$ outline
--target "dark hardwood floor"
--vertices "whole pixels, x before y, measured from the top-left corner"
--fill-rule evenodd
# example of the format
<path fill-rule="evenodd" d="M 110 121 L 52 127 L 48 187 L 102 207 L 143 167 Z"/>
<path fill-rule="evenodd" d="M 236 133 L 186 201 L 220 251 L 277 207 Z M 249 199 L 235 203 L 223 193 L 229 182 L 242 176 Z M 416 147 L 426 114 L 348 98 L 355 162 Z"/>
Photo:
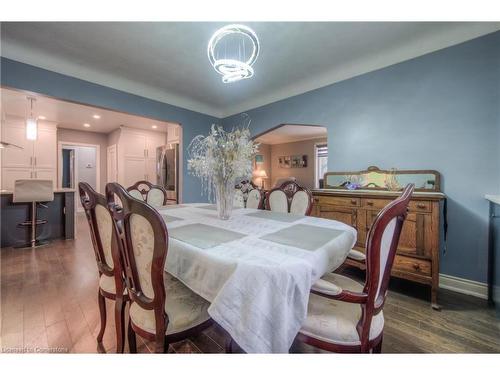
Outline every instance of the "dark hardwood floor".
<path fill-rule="evenodd" d="M 70 241 L 56 241 L 49 245 L 34 250 L 6 248 L 0 250 L 1 274 L 1 347 L 3 352 L 60 352 L 89 353 L 102 351 L 115 352 L 115 343 L 113 309 L 112 302 L 108 301 L 108 323 L 102 348 L 97 348 L 96 339 L 99 328 L 99 314 L 97 300 L 97 271 L 86 221 L 82 215 L 77 216 L 77 239 Z M 386 323 L 384 332 L 383 353 L 500 353 L 500 322 L 493 309 L 489 308 L 486 301 L 447 291 L 440 291 L 439 300 L 443 311 L 432 311 L 428 298 L 429 289 L 407 282 L 395 280 L 391 283 L 391 289 L 384 311 Z M 202 333 L 171 346 L 168 352 L 183 353 L 223 353 L 226 336 L 221 327 L 213 326 Z M 295 353 L 320 352 L 315 349 L 300 343 L 295 343 L 290 350 Z M 148 352 L 153 349 L 152 344 L 138 338 L 138 352 Z M 344 270 L 356 279 L 363 275 L 353 270 Z"/>

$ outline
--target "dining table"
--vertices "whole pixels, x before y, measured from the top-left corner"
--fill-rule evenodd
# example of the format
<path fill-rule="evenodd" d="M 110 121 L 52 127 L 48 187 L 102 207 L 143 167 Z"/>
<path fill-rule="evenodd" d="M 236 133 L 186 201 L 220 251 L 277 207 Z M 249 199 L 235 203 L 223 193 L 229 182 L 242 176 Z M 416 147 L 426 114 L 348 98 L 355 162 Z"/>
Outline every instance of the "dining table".
<path fill-rule="evenodd" d="M 158 211 L 166 224 L 169 238 L 165 270 L 182 282 L 194 292 L 210 302 L 208 312 L 212 319 L 226 331 L 241 349 L 248 353 L 287 353 L 306 318 L 311 286 L 326 273 L 334 271 L 341 265 L 356 242 L 357 233 L 354 228 L 338 221 L 314 217 L 256 209 L 234 208 L 229 220 L 221 220 L 218 216 L 216 204 L 192 203 L 158 207 Z"/>

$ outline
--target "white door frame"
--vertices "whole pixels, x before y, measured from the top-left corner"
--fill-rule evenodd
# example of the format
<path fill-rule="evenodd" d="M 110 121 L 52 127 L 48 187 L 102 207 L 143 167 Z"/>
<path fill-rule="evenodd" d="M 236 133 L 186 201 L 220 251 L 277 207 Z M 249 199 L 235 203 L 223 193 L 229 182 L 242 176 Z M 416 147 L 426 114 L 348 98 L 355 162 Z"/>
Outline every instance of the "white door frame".
<path fill-rule="evenodd" d="M 118 179 L 118 153 L 117 144 L 114 144 L 107 146 L 106 153 L 106 166 L 107 170 L 106 175 L 106 182 L 116 181 L 117 183 Z M 111 149 L 114 149 L 115 157 L 115 163 L 114 167 L 115 171 L 115 176 L 110 179 L 109 172 L 110 174 L 109 166 L 109 162 L 110 162 L 109 158 L 109 154 Z"/>
<path fill-rule="evenodd" d="M 63 146 L 75 146 L 92 147 L 96 148 L 96 191 L 101 193 L 100 180 L 100 144 L 93 144 L 73 142 L 62 141 L 58 141 L 58 145 L 57 158 L 58 169 L 57 184 L 58 188 L 62 188 L 62 161 L 61 159 Z M 75 186 L 75 191 L 78 192 L 78 186 Z M 79 194 L 75 193 L 75 197 Z"/>

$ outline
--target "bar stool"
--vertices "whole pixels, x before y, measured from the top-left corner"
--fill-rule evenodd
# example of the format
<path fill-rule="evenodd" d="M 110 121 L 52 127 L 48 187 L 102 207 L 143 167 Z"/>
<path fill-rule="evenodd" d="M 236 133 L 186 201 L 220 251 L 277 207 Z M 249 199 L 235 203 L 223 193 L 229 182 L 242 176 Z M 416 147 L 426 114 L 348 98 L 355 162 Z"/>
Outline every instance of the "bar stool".
<path fill-rule="evenodd" d="M 19 224 L 21 226 L 31 226 L 31 242 L 17 247 L 31 247 L 33 248 L 47 244 L 49 242 L 47 241 L 36 240 L 36 226 L 39 225 L 46 224 L 48 220 L 37 220 L 37 202 L 48 202 L 54 200 L 53 184 L 52 180 L 30 179 L 26 179 L 24 180 L 16 180 L 15 183 L 13 197 L 13 203 L 31 203 L 31 219 Z"/>

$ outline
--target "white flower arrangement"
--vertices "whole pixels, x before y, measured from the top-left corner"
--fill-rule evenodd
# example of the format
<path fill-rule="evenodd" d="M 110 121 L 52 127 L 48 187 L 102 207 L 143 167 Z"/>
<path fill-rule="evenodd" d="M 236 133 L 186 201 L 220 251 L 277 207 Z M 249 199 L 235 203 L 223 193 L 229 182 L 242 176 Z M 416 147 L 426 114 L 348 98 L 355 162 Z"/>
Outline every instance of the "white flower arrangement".
<path fill-rule="evenodd" d="M 240 128 L 236 127 L 229 131 L 224 130 L 220 125 L 212 125 L 210 133 L 206 136 L 200 135 L 196 136 L 191 142 L 188 148 L 189 157 L 188 164 L 188 171 L 193 175 L 200 178 L 202 183 L 202 192 L 207 193 L 209 200 L 221 185 L 227 188 L 226 189 L 234 191 L 234 186 L 238 179 L 249 179 L 252 175 L 252 161 L 253 157 L 258 150 L 258 144 L 251 140 L 248 125 Z"/>

